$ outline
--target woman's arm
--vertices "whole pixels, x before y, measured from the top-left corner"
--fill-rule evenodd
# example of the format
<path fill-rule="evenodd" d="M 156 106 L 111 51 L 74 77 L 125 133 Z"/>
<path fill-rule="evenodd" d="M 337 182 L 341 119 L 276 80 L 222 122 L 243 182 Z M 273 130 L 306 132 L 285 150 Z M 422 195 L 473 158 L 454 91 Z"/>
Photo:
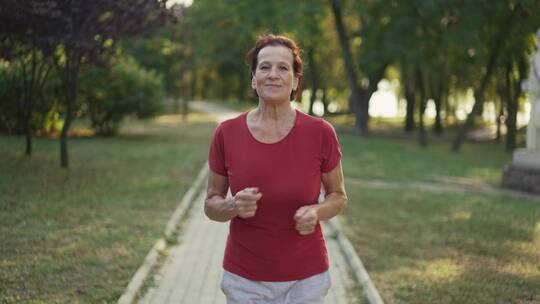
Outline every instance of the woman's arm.
<path fill-rule="evenodd" d="M 322 181 L 325 191 L 325 199 L 322 203 L 315 206 L 319 220 L 327 220 L 339 214 L 345 209 L 348 203 L 347 195 L 345 190 L 344 179 L 341 162 L 334 169 L 327 173 L 322 173 Z"/>
<path fill-rule="evenodd" d="M 340 213 L 346 208 L 348 201 L 344 185 L 344 181 L 341 163 L 339 163 L 334 169 L 327 173 L 322 173 L 322 181 L 326 194 L 325 199 L 322 203 L 318 204 L 304 206 L 298 209 L 294 217 L 296 224 L 296 229 L 303 235 L 309 234 L 314 232 L 317 222 L 321 220 L 328 220 Z"/>
<path fill-rule="evenodd" d="M 257 188 L 247 188 L 240 191 L 233 197 L 226 198 L 227 193 L 229 186 L 228 177 L 217 174 L 210 170 L 208 179 L 207 194 L 205 201 L 205 214 L 211 219 L 215 221 L 226 222 L 237 216 L 244 218 L 254 217 L 257 209 L 257 201 L 262 197 L 262 193 L 259 192 Z"/>
<path fill-rule="evenodd" d="M 205 203 L 205 214 L 211 219 L 215 221 L 226 222 L 236 216 L 236 212 L 233 198 L 226 198 L 227 193 L 229 186 L 228 177 L 217 174 L 210 170 L 208 179 L 207 192 Z"/>

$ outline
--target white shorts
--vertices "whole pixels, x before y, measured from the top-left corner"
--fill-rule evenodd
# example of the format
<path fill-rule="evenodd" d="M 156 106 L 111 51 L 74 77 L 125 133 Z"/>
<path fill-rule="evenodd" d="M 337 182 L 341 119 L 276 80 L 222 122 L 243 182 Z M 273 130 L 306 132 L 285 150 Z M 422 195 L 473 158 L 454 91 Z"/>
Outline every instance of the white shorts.
<path fill-rule="evenodd" d="M 294 281 L 276 282 L 255 281 L 247 279 L 225 270 L 221 284 L 221 288 L 227 299 L 227 304 L 322 304 L 331 284 L 330 276 L 328 271 L 303 279 Z"/>

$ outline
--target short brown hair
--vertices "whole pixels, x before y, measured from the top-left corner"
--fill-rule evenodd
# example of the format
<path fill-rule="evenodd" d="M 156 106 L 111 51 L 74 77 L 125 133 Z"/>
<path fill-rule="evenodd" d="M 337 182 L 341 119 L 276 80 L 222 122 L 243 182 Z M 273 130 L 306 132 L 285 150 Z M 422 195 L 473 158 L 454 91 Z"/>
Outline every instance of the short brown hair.
<path fill-rule="evenodd" d="M 303 72 L 303 63 L 300 54 L 301 50 L 293 40 L 287 37 L 280 35 L 267 34 L 258 38 L 254 47 L 246 54 L 246 61 L 250 68 L 252 76 L 254 75 L 258 62 L 258 55 L 261 49 L 267 46 L 283 46 L 291 50 L 293 57 L 293 66 L 294 76 L 299 79 L 297 89 L 292 91 L 290 98 L 291 101 L 297 98 L 301 88 Z M 257 90 L 253 90 L 254 95 L 258 98 Z"/>

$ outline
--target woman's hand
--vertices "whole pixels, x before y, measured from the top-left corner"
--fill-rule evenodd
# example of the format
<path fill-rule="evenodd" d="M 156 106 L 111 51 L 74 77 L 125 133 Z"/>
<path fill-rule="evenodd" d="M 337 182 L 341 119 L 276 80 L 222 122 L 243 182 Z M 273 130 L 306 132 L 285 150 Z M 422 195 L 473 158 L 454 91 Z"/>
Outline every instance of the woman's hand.
<path fill-rule="evenodd" d="M 313 233 L 318 222 L 318 215 L 315 207 L 316 205 L 308 205 L 302 207 L 297 210 L 294 216 L 294 219 L 296 223 L 296 228 L 301 235 L 305 235 Z"/>
<path fill-rule="evenodd" d="M 257 208 L 257 201 L 262 197 L 262 193 L 258 192 L 258 188 L 246 188 L 238 192 L 237 192 L 233 199 L 234 209 L 235 207 L 237 215 L 241 218 L 249 218 L 254 216 L 256 212 Z"/>

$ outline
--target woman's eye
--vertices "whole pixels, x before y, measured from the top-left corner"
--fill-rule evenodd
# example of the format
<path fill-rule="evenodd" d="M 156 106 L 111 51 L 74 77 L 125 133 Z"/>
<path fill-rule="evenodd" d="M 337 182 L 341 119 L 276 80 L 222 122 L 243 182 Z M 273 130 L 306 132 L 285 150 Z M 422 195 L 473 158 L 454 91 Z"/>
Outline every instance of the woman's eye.
<path fill-rule="evenodd" d="M 288 67 L 284 66 L 282 66 L 281 65 L 280 70 L 284 71 L 288 71 Z"/>
<path fill-rule="evenodd" d="M 260 69 L 262 70 L 266 70 L 270 68 L 267 66 L 261 66 Z"/>

